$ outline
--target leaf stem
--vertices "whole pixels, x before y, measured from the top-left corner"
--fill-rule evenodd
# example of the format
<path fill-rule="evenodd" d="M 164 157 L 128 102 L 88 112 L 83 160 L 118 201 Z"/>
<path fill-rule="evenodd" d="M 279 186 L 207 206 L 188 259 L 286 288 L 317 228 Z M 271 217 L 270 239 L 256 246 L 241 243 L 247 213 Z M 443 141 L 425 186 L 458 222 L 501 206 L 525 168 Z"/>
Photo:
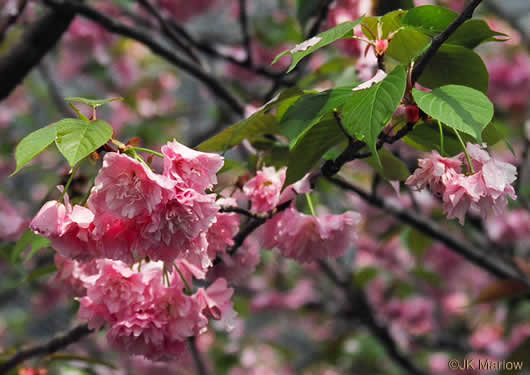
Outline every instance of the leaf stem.
<path fill-rule="evenodd" d="M 313 204 L 311 197 L 309 193 L 306 193 L 305 195 L 307 202 L 308 205 L 312 216 L 316 216 Z"/>
<path fill-rule="evenodd" d="M 161 158 L 164 158 L 164 156 L 163 154 L 150 149 L 139 147 L 133 147 L 130 149 L 141 152 L 146 152 L 152 154 Z"/>
<path fill-rule="evenodd" d="M 475 173 L 471 159 L 471 158 L 463 141 L 459 133 L 456 129 L 453 129 L 461 145 L 466 156 L 467 162 L 468 162 L 469 170 L 471 171 L 471 175 Z"/>
<path fill-rule="evenodd" d="M 64 197 L 68 190 L 72 182 L 74 177 L 78 170 L 80 166 L 80 163 L 79 163 L 73 167 L 72 172 L 69 178 L 59 199 L 61 202 L 64 200 Z"/>
<path fill-rule="evenodd" d="M 442 156 L 445 156 L 444 144 L 443 127 L 440 121 L 438 120 L 437 122 L 439 127 L 440 135 L 440 151 Z"/>

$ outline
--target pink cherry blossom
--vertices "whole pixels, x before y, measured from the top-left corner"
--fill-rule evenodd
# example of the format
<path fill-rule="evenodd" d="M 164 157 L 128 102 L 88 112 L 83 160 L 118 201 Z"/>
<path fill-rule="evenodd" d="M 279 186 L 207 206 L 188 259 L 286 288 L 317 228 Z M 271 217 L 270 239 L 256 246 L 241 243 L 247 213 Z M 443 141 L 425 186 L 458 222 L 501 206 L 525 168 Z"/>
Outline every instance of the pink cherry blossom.
<path fill-rule="evenodd" d="M 228 280 L 233 284 L 239 284 L 255 271 L 256 267 L 260 261 L 260 245 L 256 236 L 249 236 L 243 243 L 242 245 L 235 254 L 231 255 L 224 253 L 219 254 L 221 262 L 215 265 L 208 273 L 208 280 L 214 280 L 217 278 L 224 278 Z"/>
<path fill-rule="evenodd" d="M 433 193 L 439 196 L 442 196 L 448 182 L 453 180 L 457 175 L 461 173 L 462 162 L 456 158 L 449 158 L 443 157 L 436 151 L 432 151 L 432 153 L 424 158 L 418 160 L 419 167 L 414 172 L 406 181 L 405 184 L 413 186 L 419 190 L 424 189 L 427 185 Z"/>
<path fill-rule="evenodd" d="M 275 208 L 279 202 L 281 189 L 285 181 L 286 173 L 285 167 L 277 171 L 274 167 L 264 167 L 263 169 L 257 172 L 256 176 L 246 183 L 243 188 L 243 192 L 247 195 L 251 202 L 251 211 L 257 213 L 267 212 Z"/>
<path fill-rule="evenodd" d="M 330 257 L 337 257 L 343 255 L 345 251 L 353 245 L 353 241 L 357 238 L 356 228 L 360 221 L 360 215 L 353 212 L 347 212 L 341 215 L 329 215 L 318 217 L 311 216 L 300 213 L 295 208 L 291 207 L 277 215 L 266 223 L 262 232 L 264 248 L 277 248 L 283 256 L 295 259 L 301 262 L 309 262 Z"/>
<path fill-rule="evenodd" d="M 216 154 L 196 151 L 181 144 L 174 140 L 161 148 L 164 155 L 164 175 L 176 181 L 180 185 L 202 192 L 217 183 L 216 173 L 220 170 L 223 165 L 223 157 Z"/>
<path fill-rule="evenodd" d="M 237 314 L 233 309 L 233 304 L 231 300 L 234 290 L 228 287 L 227 281 L 223 278 L 219 278 L 205 290 L 204 288 L 199 288 L 197 292 L 194 296 L 199 302 L 202 307 L 202 314 L 208 318 L 220 321 L 221 326 L 229 331 L 234 328 L 234 320 Z"/>
<path fill-rule="evenodd" d="M 72 258 L 84 260 L 93 258 L 94 253 L 90 250 L 94 247 L 90 236 L 90 232 L 93 228 L 94 213 L 88 209 L 84 207 L 76 205 L 73 208 L 69 203 L 65 198 L 65 205 L 56 201 L 49 201 L 43 206 L 30 223 L 30 228 L 36 233 L 49 239 L 53 248 L 57 250 L 61 255 Z"/>
<path fill-rule="evenodd" d="M 95 184 L 88 201 L 88 207 L 98 216 L 103 213 L 111 214 L 118 218 L 129 219 L 142 215 L 150 215 L 159 208 L 160 204 L 172 194 L 176 183 L 168 178 L 154 173 L 144 164 L 125 155 L 111 152 L 105 155 L 102 166 L 95 180 Z"/>
<path fill-rule="evenodd" d="M 206 239 L 206 233 L 209 227 L 216 221 L 216 217 L 219 207 L 215 202 L 216 194 L 200 194 L 190 188 L 176 192 L 174 198 L 168 201 L 150 216 L 141 230 L 137 250 L 155 260 L 163 260 L 170 263 L 178 256 L 188 251 L 200 253 L 206 255 L 207 244 Z M 207 259 L 203 260 L 208 263 Z"/>
<path fill-rule="evenodd" d="M 54 258 L 57 269 L 57 271 L 52 280 L 52 285 L 59 287 L 64 290 L 66 286 L 68 289 L 68 294 L 75 296 L 84 296 L 86 293 L 85 282 L 87 277 L 94 275 L 98 273 L 97 265 L 95 261 L 83 263 L 64 257 L 57 253 Z"/>
<path fill-rule="evenodd" d="M 210 258 L 214 258 L 219 253 L 224 253 L 227 247 L 234 244 L 233 238 L 239 230 L 240 222 L 240 216 L 236 213 L 228 213 L 218 212 L 216 216 L 216 222 L 211 225 L 207 232 L 208 254 Z M 222 198 L 217 201 L 217 204 L 223 207 L 235 206 L 236 204 L 235 200 L 231 198 Z"/>

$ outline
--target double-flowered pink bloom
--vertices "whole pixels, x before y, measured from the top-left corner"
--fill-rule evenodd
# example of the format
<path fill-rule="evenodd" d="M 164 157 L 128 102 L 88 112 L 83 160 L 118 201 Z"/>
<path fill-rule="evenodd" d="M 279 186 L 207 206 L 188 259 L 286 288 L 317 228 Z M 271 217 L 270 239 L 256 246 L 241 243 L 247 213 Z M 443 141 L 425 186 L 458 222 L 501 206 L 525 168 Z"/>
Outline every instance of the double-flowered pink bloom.
<path fill-rule="evenodd" d="M 448 218 L 458 218 L 463 225 L 466 213 L 471 209 L 478 211 L 482 217 L 486 218 L 491 215 L 499 215 L 504 212 L 508 203 L 507 197 L 516 199 L 515 191 L 511 184 L 516 180 L 516 168 L 512 165 L 495 159 L 479 146 L 474 144 L 468 143 L 466 148 L 473 167 L 468 165 L 464 152 L 452 158 L 441 157 L 435 150 L 425 158 L 419 160 L 419 168 L 407 179 L 406 183 L 420 190 L 428 186 L 432 192 L 443 200 L 443 209 Z M 462 172 L 464 168 L 471 173 L 466 175 Z"/>
<path fill-rule="evenodd" d="M 204 332 L 209 319 L 222 320 L 229 329 L 235 316 L 231 300 L 233 292 L 224 279 L 217 279 L 208 289 L 200 288 L 196 292 L 186 291 L 185 279 L 191 282 L 189 277 L 182 278 L 177 272 L 168 272 L 169 285 L 164 282 L 163 262 L 150 262 L 142 265 L 138 272 L 121 262 L 108 260 L 96 260 L 99 271 L 96 275 L 85 277 L 84 282 L 87 291 L 86 296 L 79 299 L 80 305 L 79 316 L 88 321 L 91 328 L 98 328 L 104 325 L 109 328 L 107 336 L 111 345 L 117 349 L 133 354 L 141 355 L 153 360 L 166 360 L 181 355 L 186 349 L 186 339 Z M 179 264 L 180 269 L 186 274 L 184 264 Z"/>
<path fill-rule="evenodd" d="M 47 202 L 30 224 L 33 230 L 52 240 L 52 244 L 62 255 L 78 259 L 109 258 L 131 264 L 147 256 L 153 260 L 161 260 L 169 264 L 179 257 L 187 257 L 203 267 L 211 265 L 207 253 L 207 231 L 215 221 L 219 209 L 215 194 L 206 194 L 204 190 L 216 183 L 216 174 L 223 164 L 223 159 L 219 155 L 198 152 L 172 141 L 162 148 L 164 159 L 164 174 L 156 174 L 147 165 L 124 154 L 112 153 L 106 154 L 87 203 L 87 207 L 64 205 L 55 201 Z"/>

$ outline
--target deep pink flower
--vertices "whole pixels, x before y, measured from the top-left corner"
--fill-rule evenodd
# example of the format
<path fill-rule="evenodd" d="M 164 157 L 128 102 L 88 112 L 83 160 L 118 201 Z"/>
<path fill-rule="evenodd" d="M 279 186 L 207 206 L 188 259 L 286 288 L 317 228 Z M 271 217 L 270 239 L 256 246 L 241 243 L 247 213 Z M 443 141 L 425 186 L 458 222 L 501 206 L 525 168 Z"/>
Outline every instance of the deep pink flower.
<path fill-rule="evenodd" d="M 168 178 L 157 174 L 152 171 L 144 164 L 125 155 L 111 152 L 105 155 L 102 166 L 95 180 L 95 184 L 88 201 L 88 206 L 96 215 L 105 214 L 111 214 L 118 218 L 125 219 L 131 219 L 143 215 L 151 215 L 173 192 L 176 183 Z"/>
<path fill-rule="evenodd" d="M 210 226 L 207 233 L 208 251 L 209 258 L 214 258 L 219 253 L 224 253 L 227 247 L 234 245 L 233 237 L 238 233 L 240 224 L 240 216 L 236 213 L 227 213 L 219 212 L 216 216 L 216 222 Z M 226 198 L 222 198 L 217 201 L 217 204 L 223 207 L 235 206 L 236 204 L 235 200 Z"/>
<path fill-rule="evenodd" d="M 183 0 L 157 0 L 161 7 L 169 12 L 176 21 L 181 22 L 185 22 L 200 14 L 205 12 L 216 3 L 217 0 L 195 0 L 190 3 Z"/>
<path fill-rule="evenodd" d="M 143 274 L 134 271 L 123 262 L 107 260 L 102 260 L 96 261 L 99 270 L 98 274 L 84 279 L 85 288 L 87 289 L 87 295 L 79 300 L 80 304 L 79 317 L 88 321 L 90 327 L 98 328 L 105 323 L 114 323 L 134 313 L 134 311 L 143 309 L 150 302 L 153 297 L 148 288 L 148 283 L 142 278 Z M 162 286 L 161 272 L 157 280 L 157 286 Z"/>
<path fill-rule="evenodd" d="M 164 156 L 164 175 L 176 181 L 180 185 L 202 192 L 217 183 L 216 173 L 223 167 L 223 157 L 217 154 L 200 152 L 187 147 L 174 140 L 168 143 L 161 149 Z"/>
<path fill-rule="evenodd" d="M 148 218 L 146 223 L 141 230 L 137 251 L 155 260 L 163 260 L 170 263 L 176 258 L 187 251 L 203 253 L 206 257 L 206 233 L 209 227 L 216 221 L 216 217 L 219 207 L 215 202 L 216 194 L 201 194 L 191 189 L 177 191 L 173 199 L 169 200 Z"/>
<path fill-rule="evenodd" d="M 295 208 L 291 207 L 277 215 L 266 223 L 262 232 L 263 243 L 265 248 L 277 248 L 283 256 L 295 259 L 301 262 L 308 262 L 329 257 L 337 257 L 343 255 L 345 251 L 353 245 L 353 241 L 357 238 L 356 228 L 360 221 L 360 215 L 353 212 L 347 212 L 341 215 L 329 215 L 321 217 L 315 217 L 299 213 Z"/>
<path fill-rule="evenodd" d="M 274 167 L 264 167 L 263 169 L 257 172 L 256 176 L 247 182 L 243 187 L 243 191 L 249 198 L 252 205 L 251 210 L 256 213 L 267 212 L 275 208 L 279 202 L 281 189 L 285 181 L 286 173 L 285 167 L 277 171 Z"/>

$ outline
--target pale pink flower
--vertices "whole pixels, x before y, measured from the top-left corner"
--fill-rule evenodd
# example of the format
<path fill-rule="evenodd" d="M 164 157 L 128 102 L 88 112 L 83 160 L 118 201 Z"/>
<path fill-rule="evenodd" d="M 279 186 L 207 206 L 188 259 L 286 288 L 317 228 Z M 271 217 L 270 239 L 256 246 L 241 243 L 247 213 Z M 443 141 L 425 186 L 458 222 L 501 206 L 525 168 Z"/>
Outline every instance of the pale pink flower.
<path fill-rule="evenodd" d="M 280 309 L 295 310 L 314 300 L 314 291 L 312 281 L 307 279 L 299 281 L 293 289 L 285 293 L 274 291 L 266 291 L 258 295 L 252 299 L 251 308 L 252 306 L 253 311 L 260 311 L 270 309 Z"/>
<path fill-rule="evenodd" d="M 252 212 L 258 213 L 267 212 L 275 208 L 279 202 L 281 189 L 285 181 L 286 173 L 286 168 L 283 168 L 277 171 L 274 167 L 264 167 L 262 170 L 258 171 L 255 177 L 250 180 L 244 185 L 243 190 L 250 200 L 252 205 L 251 208 Z"/>
<path fill-rule="evenodd" d="M 259 242 L 255 236 L 249 236 L 238 249 L 235 254 L 231 255 L 224 253 L 218 254 L 222 262 L 215 265 L 208 273 L 208 280 L 214 280 L 217 278 L 224 278 L 230 281 L 230 283 L 235 284 L 241 283 L 247 277 L 254 272 L 260 261 L 260 246 Z"/>
<path fill-rule="evenodd" d="M 202 192 L 217 183 L 216 173 L 222 168 L 224 162 L 222 156 L 212 153 L 206 153 L 197 151 L 187 147 L 174 140 L 161 147 L 164 155 L 164 175 L 176 181 L 180 185 Z"/>
<path fill-rule="evenodd" d="M 346 250 L 353 246 L 353 242 L 357 237 L 356 228 L 360 221 L 360 214 L 352 212 L 347 212 L 341 215 L 328 215 L 320 217 L 311 216 L 300 213 L 295 208 L 291 207 L 277 215 L 266 223 L 262 232 L 263 243 L 265 248 L 277 248 L 283 256 L 295 259 L 301 262 L 308 262 L 329 257 L 337 257 L 343 255 Z"/>
<path fill-rule="evenodd" d="M 36 233 L 49 239 L 53 248 L 58 251 L 61 255 L 68 257 L 82 260 L 91 259 L 94 255 L 92 250 L 93 246 L 90 236 L 90 232 L 93 227 L 94 216 L 93 212 L 86 208 L 78 205 L 72 207 L 65 195 L 65 204 L 54 201 L 46 202 L 30 223 L 30 228 Z"/>
<path fill-rule="evenodd" d="M 88 201 L 88 207 L 98 216 L 103 213 L 110 214 L 123 219 L 131 219 L 143 215 L 150 215 L 172 194 L 176 183 L 168 178 L 157 174 L 152 171 L 144 164 L 125 155 L 111 152 L 105 155 L 102 166 L 95 180 L 95 184 Z"/>
<path fill-rule="evenodd" d="M 418 167 L 410 177 L 406 180 L 406 184 L 414 187 L 418 190 L 424 189 L 428 185 L 432 193 L 441 197 L 447 184 L 454 179 L 457 175 L 461 173 L 462 162 L 457 158 L 448 158 L 440 156 L 441 155 L 435 150 L 424 158 L 418 160 Z"/>
<path fill-rule="evenodd" d="M 202 307 L 202 313 L 205 317 L 220 321 L 221 326 L 229 331 L 233 329 L 235 324 L 235 319 L 237 315 L 233 308 L 233 304 L 231 298 L 234 292 L 233 288 L 228 288 L 227 280 L 219 278 L 205 290 L 204 288 L 199 288 L 197 292 L 194 296 Z"/>

